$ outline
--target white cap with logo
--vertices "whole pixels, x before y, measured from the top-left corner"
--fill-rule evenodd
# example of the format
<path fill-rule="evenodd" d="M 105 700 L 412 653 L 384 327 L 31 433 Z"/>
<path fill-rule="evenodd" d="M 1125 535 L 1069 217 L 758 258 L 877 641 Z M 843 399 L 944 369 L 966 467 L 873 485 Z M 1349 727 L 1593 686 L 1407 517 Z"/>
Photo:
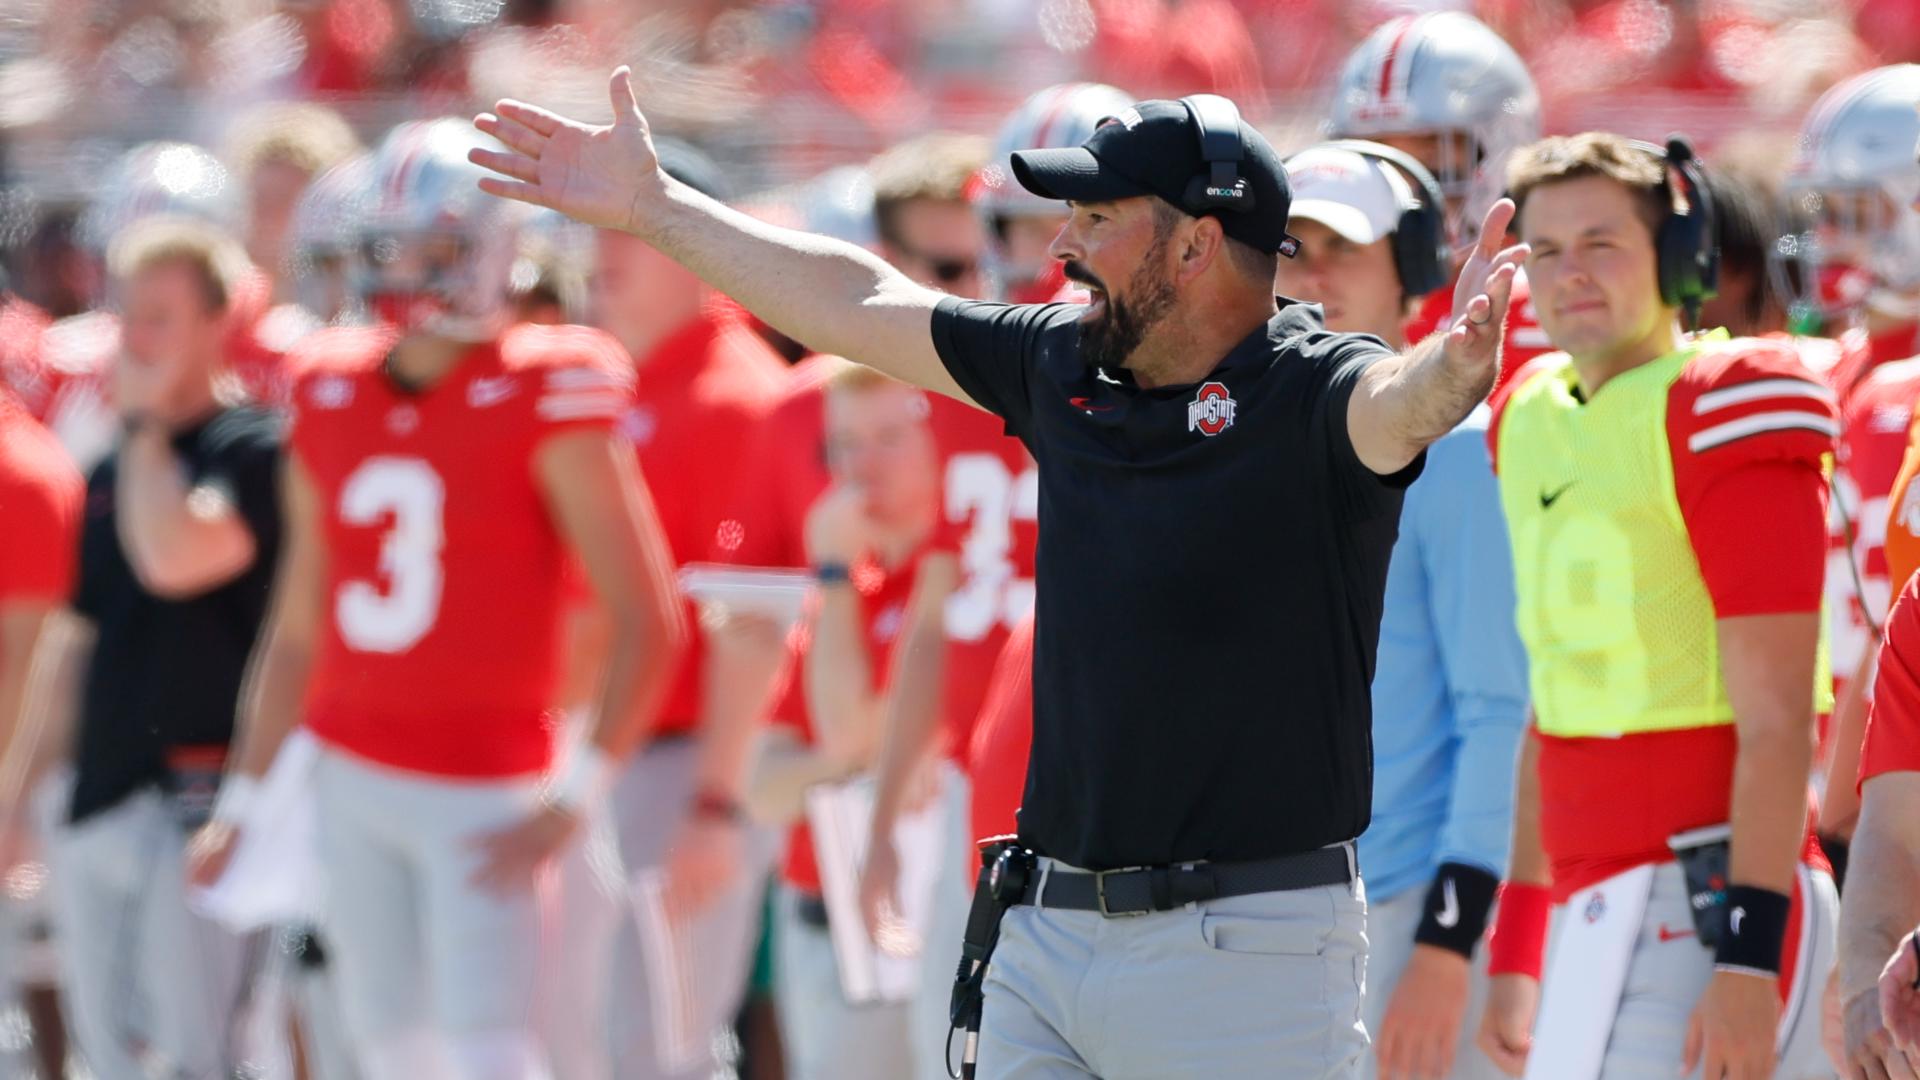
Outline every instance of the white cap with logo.
<path fill-rule="evenodd" d="M 1395 232 L 1403 209 L 1411 200 L 1411 192 L 1404 177 L 1392 166 L 1349 149 L 1323 146 L 1310 148 L 1287 159 L 1286 165 L 1293 194 L 1289 217 L 1293 220 L 1305 219 L 1320 222 L 1354 244 L 1368 245 Z"/>

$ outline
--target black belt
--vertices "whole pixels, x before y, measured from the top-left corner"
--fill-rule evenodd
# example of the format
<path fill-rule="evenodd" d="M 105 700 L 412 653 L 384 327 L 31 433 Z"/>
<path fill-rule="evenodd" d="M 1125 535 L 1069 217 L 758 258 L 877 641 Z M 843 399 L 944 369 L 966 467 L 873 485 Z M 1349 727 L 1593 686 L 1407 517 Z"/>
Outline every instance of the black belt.
<path fill-rule="evenodd" d="M 1302 889 L 1348 883 L 1352 878 L 1349 847 L 1343 845 L 1310 852 L 1248 862 L 1196 864 L 1146 868 L 1127 868 L 1096 872 L 1055 871 L 1033 874 L 1017 903 L 1070 910 L 1097 911 L 1108 917 L 1174 910 L 1190 903 L 1237 896 Z"/>

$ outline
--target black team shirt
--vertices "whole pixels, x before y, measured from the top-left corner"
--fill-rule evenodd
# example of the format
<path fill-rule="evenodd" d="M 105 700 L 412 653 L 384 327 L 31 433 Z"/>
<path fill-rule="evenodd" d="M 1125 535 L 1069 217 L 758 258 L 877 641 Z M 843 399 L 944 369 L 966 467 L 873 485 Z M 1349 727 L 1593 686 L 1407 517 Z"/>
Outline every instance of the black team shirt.
<path fill-rule="evenodd" d="M 143 589 L 121 547 L 116 528 L 117 459 L 109 456 L 89 477 L 74 609 L 95 623 L 97 642 L 84 676 L 76 746 L 76 771 L 71 817 L 76 824 L 150 785 L 170 790 L 174 780 L 168 757 L 181 749 L 222 749 L 231 740 L 237 699 L 249 657 L 266 611 L 280 540 L 277 471 L 282 433 L 280 421 L 256 408 L 232 408 L 172 437 L 171 444 L 192 485 L 220 490 L 255 538 L 256 561 L 231 581 L 195 597 L 171 601 Z"/>
<path fill-rule="evenodd" d="M 1371 797 L 1370 694 L 1386 576 L 1404 489 L 1418 476 L 1425 457 L 1392 477 L 1377 476 L 1358 459 L 1347 433 L 1347 401 L 1366 366 L 1392 355 L 1377 338 L 1325 331 L 1318 307 L 1285 300 L 1270 322 L 1234 347 L 1203 382 L 1145 390 L 1094 372 L 1079 357 L 1078 305 L 1013 306 L 948 299 L 934 313 L 931 336 L 943 363 L 969 396 L 1005 421 L 1037 459 L 1040 481 L 1033 742 L 1018 833 L 1036 851 L 1089 870 L 1208 860 L 1241 861 L 1307 851 L 1356 837 L 1368 826 Z"/>

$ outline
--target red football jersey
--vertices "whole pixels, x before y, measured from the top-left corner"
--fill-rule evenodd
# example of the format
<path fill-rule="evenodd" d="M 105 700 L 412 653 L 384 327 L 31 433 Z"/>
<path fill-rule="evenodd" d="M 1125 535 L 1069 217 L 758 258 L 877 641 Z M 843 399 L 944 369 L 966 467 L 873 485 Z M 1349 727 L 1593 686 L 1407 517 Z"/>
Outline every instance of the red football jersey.
<path fill-rule="evenodd" d="M 1886 628 L 1886 641 L 1880 655 L 1874 693 L 1869 712 L 1859 772 L 1859 783 L 1889 772 L 1920 771 L 1920 575 L 1908 580 L 1892 609 Z"/>
<path fill-rule="evenodd" d="M 1034 466 L 1021 443 L 1005 434 L 998 418 L 942 395 L 930 394 L 929 422 L 942 461 L 942 514 L 931 547 L 958 555 L 962 580 L 947 606 L 948 663 L 943 709 L 946 728 L 956 748 L 962 747 L 984 700 L 992 669 L 1008 631 L 1032 606 L 1038 482 Z M 792 370 L 786 390 L 750 435 L 732 500 L 715 529 L 713 558 L 738 566 L 805 568 L 804 524 L 807 512 L 829 481 L 825 464 L 823 386 L 840 359 L 814 356 Z"/>
<path fill-rule="evenodd" d="M 1500 371 L 1496 380 L 1496 387 L 1506 382 L 1510 376 L 1532 359 L 1550 351 L 1553 347 L 1539 324 L 1525 273 L 1521 272 L 1515 275 L 1506 320 Z M 1453 287 L 1449 284 L 1425 296 L 1403 328 L 1405 339 L 1411 345 L 1451 323 Z"/>
<path fill-rule="evenodd" d="M 1031 612 L 1012 629 L 994 669 L 986 700 L 970 740 L 967 758 L 972 783 L 971 804 L 972 837 L 976 840 L 1017 832 L 1016 812 L 1022 801 L 1032 739 L 1033 711 L 1032 681 L 1034 621 Z"/>
<path fill-rule="evenodd" d="M 33 415 L 39 416 L 46 388 L 41 369 L 41 344 L 44 333 L 51 320 L 45 311 L 13 294 L 0 294 L 0 386 L 9 387 L 24 407 Z"/>
<path fill-rule="evenodd" d="M 903 628 L 920 558 L 918 553 L 890 573 L 868 559 L 856 566 L 851 578 L 859 596 L 859 609 L 874 692 L 882 691 L 892 663 L 893 648 Z M 774 702 L 773 723 L 792 729 L 805 745 L 814 745 L 815 733 L 806 698 L 806 654 L 811 641 L 810 624 L 802 624 L 789 637 L 790 660 Z M 805 816 L 792 825 L 782 877 L 788 884 L 816 895 L 822 888 Z"/>
<path fill-rule="evenodd" d="M 1830 553 L 1826 577 L 1832 662 L 1837 693 L 1876 642 L 1874 627 L 1884 622 L 1892 597 L 1886 553 L 1890 500 L 1908 444 L 1916 397 L 1920 395 L 1920 357 L 1879 365 L 1872 369 L 1846 398 L 1834 478 L 1835 497 L 1830 507 Z"/>
<path fill-rule="evenodd" d="M 74 585 L 85 483 L 57 439 L 31 415 L 12 392 L 0 386 L 0 522 L 0 606 L 10 602 L 64 603 Z"/>
<path fill-rule="evenodd" d="M 634 405 L 621 420 L 621 430 L 634 446 L 676 565 L 705 560 L 722 513 L 729 482 L 737 475 L 745 446 L 744 432 L 752 431 L 779 394 L 787 369 L 778 356 L 727 306 L 717 305 L 657 345 L 639 366 Z M 695 633 L 689 643 L 654 729 L 657 735 L 690 731 L 700 719 L 705 638 Z M 687 605 L 688 625 L 700 625 L 691 601 Z"/>
<path fill-rule="evenodd" d="M 327 330 L 303 345 L 291 445 L 316 488 L 327 555 L 325 590 L 328 619 L 307 703 L 306 723 L 318 737 L 358 756 L 400 768 L 448 776 L 497 778 L 545 769 L 551 754 L 549 711 L 557 692 L 564 583 L 569 554 L 537 481 L 534 454 L 548 437 L 581 428 L 611 430 L 631 403 L 629 364 L 613 339 L 583 328 L 518 326 L 494 342 L 473 347 L 443 379 L 422 393 L 404 392 L 382 370 L 394 336 L 385 330 Z"/>

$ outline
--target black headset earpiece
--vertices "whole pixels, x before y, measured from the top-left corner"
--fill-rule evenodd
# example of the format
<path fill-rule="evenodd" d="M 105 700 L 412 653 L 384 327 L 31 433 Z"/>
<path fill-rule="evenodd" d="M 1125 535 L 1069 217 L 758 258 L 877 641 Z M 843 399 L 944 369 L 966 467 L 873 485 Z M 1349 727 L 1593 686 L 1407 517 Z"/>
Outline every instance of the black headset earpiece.
<path fill-rule="evenodd" d="M 1452 278 L 1452 262 L 1447 233 L 1445 197 L 1436 178 L 1420 161 L 1395 148 L 1364 140 L 1339 140 L 1320 145 L 1345 150 L 1382 162 L 1397 170 L 1408 186 L 1404 193 L 1396 187 L 1396 194 L 1400 196 L 1400 214 L 1392 240 L 1393 257 L 1403 291 L 1410 296 L 1423 296 L 1448 284 Z"/>
<path fill-rule="evenodd" d="M 1687 329 L 1697 331 L 1702 303 L 1717 294 L 1720 259 L 1711 193 L 1705 182 L 1703 166 L 1685 137 L 1677 135 L 1670 136 L 1665 146 L 1637 141 L 1633 144 L 1661 162 L 1665 178 L 1663 189 L 1669 206 L 1655 237 L 1659 287 L 1664 304 L 1681 308 Z"/>
<path fill-rule="evenodd" d="M 1216 208 L 1246 213 L 1254 209 L 1254 192 L 1239 171 L 1239 164 L 1246 156 L 1240 133 L 1241 120 L 1237 106 L 1228 98 L 1211 94 L 1197 94 L 1180 99 L 1193 119 L 1199 134 L 1200 150 L 1207 171 L 1190 181 L 1184 194 L 1184 209 L 1197 215 Z"/>

